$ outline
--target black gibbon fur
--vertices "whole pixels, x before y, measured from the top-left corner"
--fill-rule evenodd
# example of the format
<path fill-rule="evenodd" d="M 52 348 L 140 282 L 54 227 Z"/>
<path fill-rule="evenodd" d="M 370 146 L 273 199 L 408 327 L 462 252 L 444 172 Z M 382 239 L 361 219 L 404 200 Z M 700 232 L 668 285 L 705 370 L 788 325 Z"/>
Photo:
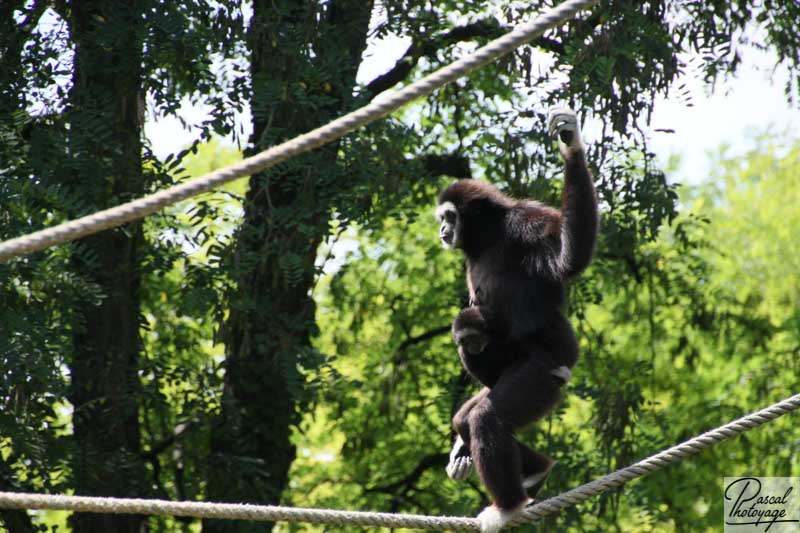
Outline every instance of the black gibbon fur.
<path fill-rule="evenodd" d="M 453 332 L 464 368 L 486 387 L 464 404 L 453 419 L 454 427 L 464 444 L 462 454 L 471 456 L 483 483 L 500 510 L 514 510 L 529 500 L 522 482 L 542 476 L 551 468 L 552 460 L 515 440 L 513 431 L 536 421 L 546 415 L 558 402 L 564 380 L 550 372 L 560 367 L 572 368 L 578 357 L 578 343 L 564 312 L 566 282 L 581 272 L 591 260 L 598 229 L 598 210 L 595 190 L 579 137 L 576 147 L 572 140 L 573 131 L 560 131 L 565 162 L 564 188 L 560 211 L 531 200 L 514 200 L 486 182 L 469 179 L 457 181 L 440 194 L 438 214 L 442 220 L 441 238 L 445 245 L 462 249 L 466 257 L 467 280 L 471 302 L 455 319 Z"/>

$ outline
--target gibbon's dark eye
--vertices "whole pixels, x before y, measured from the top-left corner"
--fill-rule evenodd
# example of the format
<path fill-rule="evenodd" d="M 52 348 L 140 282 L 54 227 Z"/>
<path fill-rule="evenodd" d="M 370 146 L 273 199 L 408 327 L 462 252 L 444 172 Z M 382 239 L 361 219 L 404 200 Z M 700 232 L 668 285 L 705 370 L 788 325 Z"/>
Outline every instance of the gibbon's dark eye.
<path fill-rule="evenodd" d="M 444 214 L 444 220 L 449 223 L 455 223 L 457 216 L 455 211 L 446 211 Z"/>

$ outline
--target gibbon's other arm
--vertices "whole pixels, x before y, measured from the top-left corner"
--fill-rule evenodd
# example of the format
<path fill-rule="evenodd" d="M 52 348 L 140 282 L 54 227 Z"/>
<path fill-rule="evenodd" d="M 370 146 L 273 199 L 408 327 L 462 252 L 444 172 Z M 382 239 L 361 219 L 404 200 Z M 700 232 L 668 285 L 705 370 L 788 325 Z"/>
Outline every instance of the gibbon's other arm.
<path fill-rule="evenodd" d="M 565 180 L 562 197 L 560 237 L 560 249 L 552 264 L 554 268 L 552 273 L 556 279 L 564 280 L 574 277 L 587 267 L 591 260 L 595 245 L 598 228 L 598 213 L 597 198 L 591 175 L 586 163 L 584 146 L 580 134 L 580 130 L 575 112 L 565 107 L 555 107 L 550 110 L 548 124 L 550 134 L 557 137 L 560 151 L 565 163 Z"/>

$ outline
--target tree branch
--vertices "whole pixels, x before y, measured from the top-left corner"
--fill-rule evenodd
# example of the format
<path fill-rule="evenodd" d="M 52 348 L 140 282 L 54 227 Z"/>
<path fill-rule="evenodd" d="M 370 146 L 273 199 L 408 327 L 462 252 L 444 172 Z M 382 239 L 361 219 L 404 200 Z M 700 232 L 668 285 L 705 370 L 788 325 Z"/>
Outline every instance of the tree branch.
<path fill-rule="evenodd" d="M 429 469 L 435 467 L 444 467 L 447 463 L 449 457 L 447 453 L 439 453 L 425 456 L 419 462 L 412 472 L 399 480 L 385 485 L 368 488 L 364 492 L 376 492 L 392 494 L 404 494 L 413 488 L 421 476 Z"/>
<path fill-rule="evenodd" d="M 448 332 L 452 329 L 450 325 L 438 327 L 416 336 L 410 337 L 401 343 L 396 352 L 402 352 L 406 350 L 411 346 L 430 339 Z"/>
<path fill-rule="evenodd" d="M 393 360 L 395 364 L 403 364 L 406 360 L 406 351 L 411 346 L 431 339 L 435 337 L 449 332 L 451 328 L 450 324 L 445 326 L 441 326 L 425 332 L 417 336 L 410 336 L 404 341 L 400 345 L 394 353 L 392 360 Z"/>
<path fill-rule="evenodd" d="M 424 43 L 412 43 L 392 69 L 369 82 L 366 87 L 373 97 L 401 82 L 406 78 L 422 57 L 432 58 L 439 49 L 461 42 L 473 40 L 480 37 L 492 38 L 497 37 L 511 30 L 511 27 L 503 26 L 495 18 L 488 18 L 469 24 L 456 27 Z M 535 46 L 560 55 L 566 53 L 563 44 L 553 39 L 541 37 L 531 42 Z"/>
<path fill-rule="evenodd" d="M 192 420 L 184 423 L 178 424 L 170 435 L 158 442 L 151 445 L 150 450 L 141 454 L 142 458 L 149 461 L 154 459 L 159 455 L 165 451 L 181 438 L 187 434 L 188 430 L 194 427 L 199 422 L 196 420 Z"/>

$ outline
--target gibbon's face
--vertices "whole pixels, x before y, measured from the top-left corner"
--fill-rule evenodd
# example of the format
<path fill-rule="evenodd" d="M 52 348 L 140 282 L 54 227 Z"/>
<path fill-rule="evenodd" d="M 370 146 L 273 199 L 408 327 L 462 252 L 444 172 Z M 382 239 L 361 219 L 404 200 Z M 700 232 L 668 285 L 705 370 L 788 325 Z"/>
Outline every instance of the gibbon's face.
<path fill-rule="evenodd" d="M 457 210 L 452 202 L 444 202 L 438 206 L 435 213 L 437 220 L 440 224 L 439 236 L 443 247 L 447 249 L 455 249 L 461 247 L 461 221 Z"/>

